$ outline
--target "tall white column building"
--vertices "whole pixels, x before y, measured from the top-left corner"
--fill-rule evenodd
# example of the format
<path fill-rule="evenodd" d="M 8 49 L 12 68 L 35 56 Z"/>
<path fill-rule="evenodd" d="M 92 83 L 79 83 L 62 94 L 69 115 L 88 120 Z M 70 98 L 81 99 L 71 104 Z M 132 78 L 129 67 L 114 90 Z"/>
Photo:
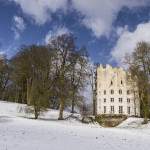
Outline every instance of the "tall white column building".
<path fill-rule="evenodd" d="M 106 67 L 103 67 L 101 64 L 98 68 L 97 66 L 96 81 L 96 111 L 97 115 L 106 114 L 123 114 L 129 116 L 139 116 L 140 114 L 140 105 L 138 96 L 137 91 L 138 90 L 136 86 L 135 82 L 131 81 L 128 76 L 126 71 L 123 70 L 123 68 L 114 68 L 109 65 L 106 65 Z"/>

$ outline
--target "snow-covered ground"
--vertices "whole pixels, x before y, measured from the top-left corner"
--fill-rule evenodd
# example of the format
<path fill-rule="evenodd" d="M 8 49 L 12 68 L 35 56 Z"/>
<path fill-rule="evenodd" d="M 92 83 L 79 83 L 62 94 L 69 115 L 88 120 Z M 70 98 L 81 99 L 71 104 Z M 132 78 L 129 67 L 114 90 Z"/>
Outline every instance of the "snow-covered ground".
<path fill-rule="evenodd" d="M 146 129 L 144 130 L 148 129 L 147 130 L 149 129 L 150 131 L 150 123 L 146 124 L 143 124 L 143 118 L 136 118 L 130 117 L 132 118 L 129 118 L 119 125 L 118 124 L 118 128 L 122 128 L 133 129 Z"/>
<path fill-rule="evenodd" d="M 74 119 L 68 119 L 64 121 L 57 121 L 58 111 L 50 110 L 38 120 L 29 119 L 22 117 L 24 116 L 28 117 L 23 113 L 18 113 L 18 110 L 20 110 L 20 106 L 24 107 L 25 106 L 13 103 L 0 102 L 0 150 L 149 150 L 150 146 L 150 125 L 141 125 L 142 119 L 134 118 L 130 118 L 115 128 L 103 128 L 94 123 L 89 125 L 83 124 L 78 121 Z M 70 114 L 66 112 L 65 115 L 66 117 Z"/>

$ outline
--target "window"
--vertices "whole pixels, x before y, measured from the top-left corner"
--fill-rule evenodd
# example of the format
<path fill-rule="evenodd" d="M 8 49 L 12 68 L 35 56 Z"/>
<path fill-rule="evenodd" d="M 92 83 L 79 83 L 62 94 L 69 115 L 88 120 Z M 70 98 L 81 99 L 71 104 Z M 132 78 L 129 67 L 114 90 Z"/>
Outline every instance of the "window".
<path fill-rule="evenodd" d="M 130 98 L 127 98 L 127 102 L 130 103 Z"/>
<path fill-rule="evenodd" d="M 119 114 L 122 114 L 123 112 L 123 106 L 119 106 Z"/>
<path fill-rule="evenodd" d="M 104 95 L 106 95 L 106 90 L 104 90 Z"/>
<path fill-rule="evenodd" d="M 127 107 L 127 113 L 130 114 L 130 107 Z"/>
<path fill-rule="evenodd" d="M 106 102 L 106 98 L 104 98 L 104 102 Z"/>
<path fill-rule="evenodd" d="M 119 98 L 119 102 L 122 103 L 123 99 L 122 101 L 122 98 Z"/>
<path fill-rule="evenodd" d="M 114 102 L 114 98 L 111 98 L 111 102 Z"/>
<path fill-rule="evenodd" d="M 114 94 L 114 90 L 111 90 L 111 94 Z"/>
<path fill-rule="evenodd" d="M 121 84 L 122 86 L 123 82 L 121 79 Z"/>
<path fill-rule="evenodd" d="M 104 106 L 104 113 L 106 113 L 106 106 Z"/>
<path fill-rule="evenodd" d="M 113 85 L 113 82 L 111 80 L 111 85 Z"/>
<path fill-rule="evenodd" d="M 114 106 L 111 106 L 111 113 L 114 113 Z"/>
<path fill-rule="evenodd" d="M 119 93 L 120 94 L 122 94 L 122 90 L 120 88 Z"/>
<path fill-rule="evenodd" d="M 130 93 L 130 90 L 127 90 L 127 95 L 131 94 Z"/>

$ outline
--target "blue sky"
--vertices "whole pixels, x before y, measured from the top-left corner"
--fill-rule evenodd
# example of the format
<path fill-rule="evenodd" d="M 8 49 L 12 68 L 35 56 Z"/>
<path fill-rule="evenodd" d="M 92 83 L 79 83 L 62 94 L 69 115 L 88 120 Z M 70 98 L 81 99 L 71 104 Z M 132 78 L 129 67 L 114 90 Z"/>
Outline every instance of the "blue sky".
<path fill-rule="evenodd" d="M 5 53 L 9 57 L 13 56 L 19 49 L 20 45 L 41 44 L 46 44 L 51 37 L 57 35 L 70 32 L 74 34 L 77 39 L 76 41 L 78 46 L 86 46 L 92 61 L 102 63 L 109 63 L 113 65 L 122 65 L 124 55 L 127 53 L 131 53 L 136 46 L 137 42 L 142 41 L 150 42 L 150 0 L 104 0 L 106 1 L 100 0 L 31 0 L 0 0 L 0 53 Z"/>

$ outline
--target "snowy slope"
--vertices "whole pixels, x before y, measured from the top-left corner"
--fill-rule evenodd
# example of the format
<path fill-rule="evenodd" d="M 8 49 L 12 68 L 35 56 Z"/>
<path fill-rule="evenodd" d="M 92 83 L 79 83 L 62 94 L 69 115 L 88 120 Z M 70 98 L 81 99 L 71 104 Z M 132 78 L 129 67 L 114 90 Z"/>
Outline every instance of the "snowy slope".
<path fill-rule="evenodd" d="M 16 103 L 12 103 L 3 101 L 0 101 L 0 115 L 5 115 L 14 116 L 21 115 L 19 112 L 21 109 L 25 107 L 25 105 Z"/>
<path fill-rule="evenodd" d="M 136 128 L 136 129 L 138 128 L 141 129 L 139 128 L 144 129 L 150 129 L 150 122 L 147 124 L 143 124 L 143 118 L 137 118 L 131 117 L 129 118 L 123 122 L 119 125 L 118 124 L 118 128 Z"/>
<path fill-rule="evenodd" d="M 18 104 L 14 104 L 10 103 L 0 102 L 0 150 L 149 150 L 150 144 L 150 127 L 139 129 L 134 129 L 112 128 L 102 128 L 96 125 L 88 125 L 82 124 L 75 120 L 58 121 L 55 119 L 58 112 L 50 110 L 49 112 L 45 114 L 44 119 L 36 120 L 29 119 L 21 117 L 17 111 L 18 107 Z"/>
<path fill-rule="evenodd" d="M 4 101 L 0 101 L 0 116 L 5 116 L 14 117 L 12 118 L 16 117 L 29 118 L 33 118 L 34 116 L 33 114 L 29 113 L 25 113 L 25 111 L 26 105 L 22 104 L 6 102 Z M 82 124 L 80 120 L 81 120 L 81 115 L 79 114 L 74 114 L 72 118 L 70 113 L 66 111 L 64 111 L 64 116 L 65 120 L 59 121 L 60 122 L 62 122 L 64 124 L 81 125 L 89 126 L 89 125 L 86 124 Z M 47 112 L 43 113 L 39 116 L 39 120 L 48 121 L 58 122 L 58 118 L 59 114 L 59 112 L 60 111 L 56 110 L 49 109 Z M 91 126 L 95 126 L 100 127 L 98 123 L 97 125 L 96 123 L 94 124 L 90 124 L 90 125 Z"/>

